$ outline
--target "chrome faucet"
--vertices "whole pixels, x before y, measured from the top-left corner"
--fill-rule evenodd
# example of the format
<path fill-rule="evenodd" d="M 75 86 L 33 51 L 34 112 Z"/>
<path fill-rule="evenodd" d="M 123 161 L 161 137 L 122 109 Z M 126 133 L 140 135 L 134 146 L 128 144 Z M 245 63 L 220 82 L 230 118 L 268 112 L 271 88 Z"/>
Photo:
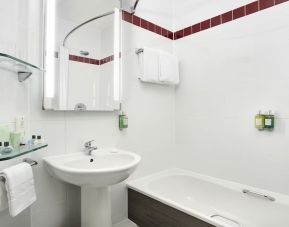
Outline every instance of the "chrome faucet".
<path fill-rule="evenodd" d="M 85 153 L 86 151 L 88 155 L 92 155 L 92 152 L 98 149 L 98 147 L 96 146 L 92 146 L 92 142 L 94 142 L 94 140 L 90 141 L 89 141 L 84 144 L 85 148 Z"/>

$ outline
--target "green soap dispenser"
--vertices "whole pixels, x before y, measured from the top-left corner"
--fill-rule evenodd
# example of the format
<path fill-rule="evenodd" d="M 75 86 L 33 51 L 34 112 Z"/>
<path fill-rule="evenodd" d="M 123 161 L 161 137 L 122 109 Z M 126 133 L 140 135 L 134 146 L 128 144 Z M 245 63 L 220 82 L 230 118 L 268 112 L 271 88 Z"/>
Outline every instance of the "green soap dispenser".
<path fill-rule="evenodd" d="M 275 117 L 274 115 L 270 110 L 269 113 L 265 115 L 265 129 L 272 131 L 274 129 L 275 125 Z"/>
<path fill-rule="evenodd" d="M 255 125 L 256 129 L 261 130 L 259 131 L 264 130 L 265 126 L 265 115 L 261 113 L 263 112 L 260 111 L 259 112 L 255 117 Z"/>
<path fill-rule="evenodd" d="M 121 111 L 119 115 L 119 129 L 122 130 L 128 128 L 128 118 L 126 114 L 122 111 Z"/>

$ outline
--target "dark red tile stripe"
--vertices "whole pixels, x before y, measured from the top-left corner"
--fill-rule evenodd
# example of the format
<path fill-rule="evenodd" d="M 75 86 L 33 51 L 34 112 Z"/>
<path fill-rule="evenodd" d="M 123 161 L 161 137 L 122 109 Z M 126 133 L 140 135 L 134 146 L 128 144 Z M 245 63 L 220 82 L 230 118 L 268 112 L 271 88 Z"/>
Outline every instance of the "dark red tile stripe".
<path fill-rule="evenodd" d="M 246 14 L 244 15 L 249 15 L 255 13 L 259 11 L 259 3 L 257 0 L 256 2 L 252 2 L 252 3 L 246 5 L 245 8 L 245 12 Z"/>
<path fill-rule="evenodd" d="M 275 0 L 259 0 L 259 9 L 261 10 L 271 7 L 275 5 Z"/>
<path fill-rule="evenodd" d="M 88 58 L 78 56 L 74 55 L 69 55 L 69 60 L 72 61 L 84 63 L 89 64 L 98 65 L 102 65 L 113 61 L 114 59 L 114 55 L 109 56 L 100 60 Z"/>
<path fill-rule="evenodd" d="M 240 18 L 245 16 L 245 6 L 243 6 L 234 10 L 233 11 L 233 20 Z"/>
<path fill-rule="evenodd" d="M 243 17 L 274 6 L 285 2 L 288 2 L 289 0 L 260 0 L 253 2 L 244 6 L 240 7 L 212 18 L 199 23 L 193 25 L 184 29 L 179 30 L 174 33 L 174 40 L 177 40 L 195 33 L 209 29 L 214 27 Z"/>
<path fill-rule="evenodd" d="M 127 22 L 135 25 L 142 28 L 157 34 L 172 40 L 174 39 L 174 33 L 153 23 L 139 17 L 125 11 L 123 11 L 123 20 Z"/>

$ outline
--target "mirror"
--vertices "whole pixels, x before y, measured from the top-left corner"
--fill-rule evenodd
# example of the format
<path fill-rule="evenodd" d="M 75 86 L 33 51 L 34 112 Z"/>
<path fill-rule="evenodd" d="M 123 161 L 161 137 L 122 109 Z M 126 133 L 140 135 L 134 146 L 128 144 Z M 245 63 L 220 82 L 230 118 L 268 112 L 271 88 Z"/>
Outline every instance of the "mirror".
<path fill-rule="evenodd" d="M 45 35 L 44 68 L 45 68 L 43 90 L 43 109 L 48 110 L 71 111 L 110 111 L 119 110 L 120 106 L 120 101 L 121 61 L 120 57 L 121 49 L 121 21 L 120 0 L 45 0 Z"/>

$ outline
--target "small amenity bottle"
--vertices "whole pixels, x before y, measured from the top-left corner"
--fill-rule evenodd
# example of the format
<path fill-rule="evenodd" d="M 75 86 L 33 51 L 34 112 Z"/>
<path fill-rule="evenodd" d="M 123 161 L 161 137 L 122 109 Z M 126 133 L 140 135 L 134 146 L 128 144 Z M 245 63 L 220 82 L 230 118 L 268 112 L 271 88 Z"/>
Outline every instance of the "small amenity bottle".
<path fill-rule="evenodd" d="M 39 145 L 43 144 L 43 143 L 42 139 L 40 135 L 38 135 L 36 140 L 34 141 L 34 145 Z"/>
<path fill-rule="evenodd" d="M 274 129 L 275 119 L 275 118 L 272 112 L 270 110 L 269 113 L 265 115 L 265 129 L 272 131 Z"/>
<path fill-rule="evenodd" d="M 30 147 L 30 148 L 34 146 L 34 143 L 36 139 L 36 135 L 32 135 L 32 137 L 27 143 L 28 147 Z"/>
<path fill-rule="evenodd" d="M 255 117 L 255 127 L 259 130 L 264 130 L 265 126 L 265 114 L 264 116 L 260 110 L 259 112 Z"/>
<path fill-rule="evenodd" d="M 128 128 L 128 118 L 126 114 L 122 111 L 119 115 L 119 129 L 122 130 Z"/>
<path fill-rule="evenodd" d="M 7 154 L 12 153 L 13 149 L 9 144 L 9 142 L 4 142 L 4 147 L 1 151 L 2 154 Z"/>

